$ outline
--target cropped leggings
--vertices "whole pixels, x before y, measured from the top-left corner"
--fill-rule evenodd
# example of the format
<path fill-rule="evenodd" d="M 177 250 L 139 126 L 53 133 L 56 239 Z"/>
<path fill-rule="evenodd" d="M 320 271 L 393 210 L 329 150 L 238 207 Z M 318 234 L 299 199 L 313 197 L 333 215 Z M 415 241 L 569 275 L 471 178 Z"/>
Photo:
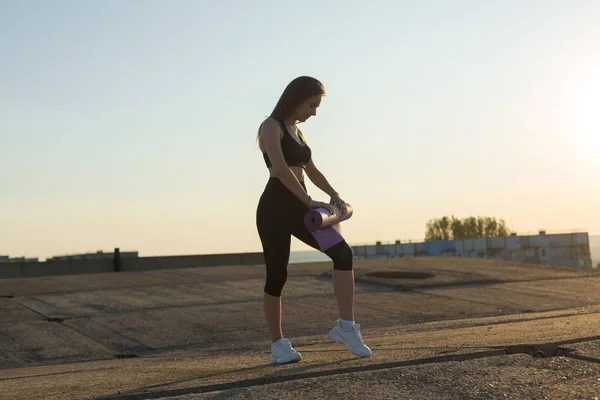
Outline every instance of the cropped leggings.
<path fill-rule="evenodd" d="M 309 208 L 304 204 L 291 192 L 285 186 L 278 178 L 271 177 L 268 181 L 259 201 L 256 214 L 256 223 L 263 250 L 266 267 L 266 281 L 264 289 L 265 293 L 279 297 L 287 278 L 287 269 L 290 253 L 291 235 L 315 249 L 319 250 L 318 244 L 308 229 L 304 226 L 304 216 Z M 333 268 L 337 270 L 352 270 L 353 264 L 353 255 L 352 250 L 345 240 L 322 252 L 333 261 Z M 304 182 L 300 182 L 302 186 L 306 189 Z"/>

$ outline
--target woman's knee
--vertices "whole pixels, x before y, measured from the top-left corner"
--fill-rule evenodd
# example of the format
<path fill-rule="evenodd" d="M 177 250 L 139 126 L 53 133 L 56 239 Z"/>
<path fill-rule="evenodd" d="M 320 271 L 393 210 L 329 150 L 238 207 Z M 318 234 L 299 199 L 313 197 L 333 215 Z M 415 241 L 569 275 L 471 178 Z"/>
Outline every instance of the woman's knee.
<path fill-rule="evenodd" d="M 272 268 L 267 268 L 267 274 L 266 281 L 264 289 L 265 293 L 277 297 L 281 296 L 282 290 L 287 280 L 287 268 L 276 269 Z"/>
<path fill-rule="evenodd" d="M 332 269 L 339 270 L 353 270 L 353 252 L 351 247 L 347 244 L 348 243 L 344 241 L 334 246 L 329 250 L 326 253 L 332 260 L 334 264 Z"/>

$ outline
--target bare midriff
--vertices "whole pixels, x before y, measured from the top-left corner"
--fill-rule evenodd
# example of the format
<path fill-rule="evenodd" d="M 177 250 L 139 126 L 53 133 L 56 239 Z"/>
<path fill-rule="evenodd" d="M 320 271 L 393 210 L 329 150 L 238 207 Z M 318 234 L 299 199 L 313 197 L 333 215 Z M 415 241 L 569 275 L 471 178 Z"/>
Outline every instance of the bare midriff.
<path fill-rule="evenodd" d="M 304 169 L 301 167 L 293 167 L 295 166 L 289 167 L 294 174 L 299 182 L 303 182 L 304 178 Z M 271 177 L 277 177 L 276 173 L 273 168 L 268 168 L 270 176 Z"/>

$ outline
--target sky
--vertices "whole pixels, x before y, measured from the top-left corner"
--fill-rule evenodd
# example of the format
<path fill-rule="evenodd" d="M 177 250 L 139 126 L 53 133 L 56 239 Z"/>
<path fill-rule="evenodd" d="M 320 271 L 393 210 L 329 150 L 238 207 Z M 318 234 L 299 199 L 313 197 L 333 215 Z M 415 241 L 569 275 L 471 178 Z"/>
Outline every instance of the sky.
<path fill-rule="evenodd" d="M 258 126 L 270 113 L 286 85 L 298 75 L 311 75 L 322 81 L 327 91 L 316 116 L 300 126 L 312 150 L 315 164 L 355 212 L 343 225 L 343 232 L 350 245 L 424 238 L 426 221 L 446 215 L 482 215 L 505 219 L 509 228 L 519 232 L 583 230 L 600 235 L 600 1 L 512 0 L 499 2 L 472 0 L 372 1 L 329 0 L 288 2 L 270 0 L 86 1 L 0 0 L 0 255 L 38 257 L 111 250 L 138 251 L 140 256 L 262 251 L 255 223 L 256 207 L 269 175 L 255 140 Z M 314 199 L 328 202 L 328 197 L 307 179 L 308 190 Z M 293 238 L 292 251 L 309 248 Z"/>

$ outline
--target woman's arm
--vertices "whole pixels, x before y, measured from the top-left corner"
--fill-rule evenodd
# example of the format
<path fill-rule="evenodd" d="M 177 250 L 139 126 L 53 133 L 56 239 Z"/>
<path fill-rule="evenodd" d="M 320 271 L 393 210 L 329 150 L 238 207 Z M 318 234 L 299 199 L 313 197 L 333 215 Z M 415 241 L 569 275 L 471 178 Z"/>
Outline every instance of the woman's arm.
<path fill-rule="evenodd" d="M 311 158 L 309 163 L 306 165 L 305 170 L 306 174 L 313 183 L 320 189 L 331 197 L 339 195 L 316 166 Z"/>
<path fill-rule="evenodd" d="M 327 180 L 324 175 L 320 172 L 312 160 L 307 164 L 305 170 L 307 175 L 312 182 L 319 188 L 329 195 L 330 195 L 330 204 L 337 204 L 341 211 L 342 215 L 346 214 L 347 210 L 347 206 L 344 200 L 341 199 L 339 195 Z"/>

